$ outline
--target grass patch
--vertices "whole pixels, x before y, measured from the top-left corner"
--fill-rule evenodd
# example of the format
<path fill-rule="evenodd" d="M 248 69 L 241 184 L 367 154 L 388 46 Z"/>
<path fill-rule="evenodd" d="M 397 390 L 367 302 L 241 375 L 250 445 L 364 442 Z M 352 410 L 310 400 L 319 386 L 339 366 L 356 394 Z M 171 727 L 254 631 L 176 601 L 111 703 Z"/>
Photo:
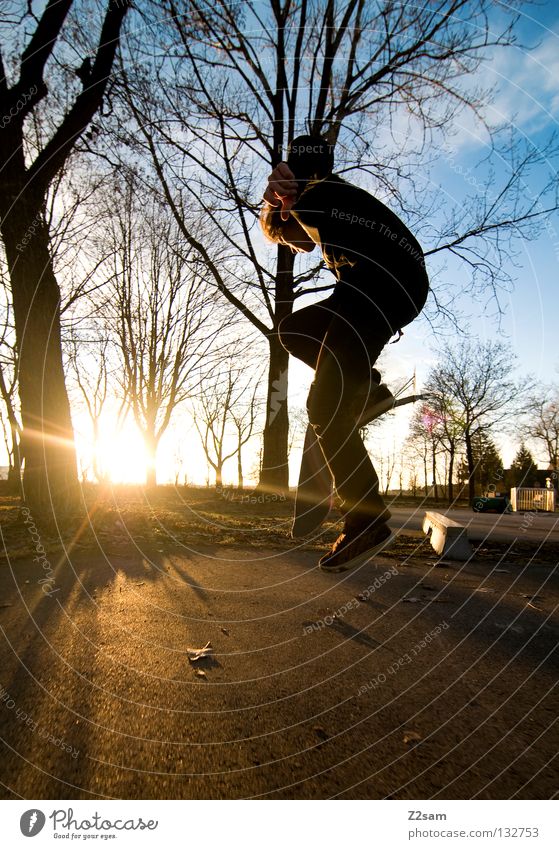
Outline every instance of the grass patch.
<path fill-rule="evenodd" d="M 342 530 L 342 521 L 338 511 L 334 511 L 314 538 L 294 541 L 290 536 L 294 499 L 273 497 L 269 500 L 230 490 L 221 493 L 205 488 L 161 486 L 151 490 L 130 486 L 101 487 L 87 484 L 83 489 L 83 516 L 56 530 L 40 530 L 41 542 L 46 554 L 74 547 L 84 550 L 102 549 L 106 554 L 123 553 L 127 550 L 162 550 L 223 546 L 293 550 L 311 550 L 324 552 Z M 16 496 L 0 496 L 0 530 L 3 547 L 0 556 L 5 560 L 36 555 L 35 544 L 19 512 L 19 500 Z M 518 542 L 513 546 L 487 541 L 475 549 L 475 560 L 495 563 L 504 558 L 509 564 L 540 563 L 559 563 L 559 545 Z M 395 545 L 385 556 L 404 562 L 415 560 L 432 561 L 438 559 L 426 537 L 399 535 Z"/>

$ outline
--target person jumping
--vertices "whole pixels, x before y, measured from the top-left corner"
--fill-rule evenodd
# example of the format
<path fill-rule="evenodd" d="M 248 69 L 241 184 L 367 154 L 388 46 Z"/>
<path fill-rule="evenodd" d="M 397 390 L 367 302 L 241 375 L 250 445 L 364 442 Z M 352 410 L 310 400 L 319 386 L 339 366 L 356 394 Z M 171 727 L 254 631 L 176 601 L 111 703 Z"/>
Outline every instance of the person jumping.
<path fill-rule="evenodd" d="M 378 478 L 359 432 L 359 426 L 392 406 L 394 399 L 374 365 L 387 342 L 420 314 L 428 295 L 429 284 L 422 248 L 399 217 L 373 195 L 334 174 L 331 147 L 321 136 L 301 136 L 291 142 L 287 162 L 282 162 L 270 173 L 259 222 L 268 240 L 288 246 L 295 252 L 309 252 L 319 245 L 326 265 L 337 279 L 330 297 L 297 311 L 280 321 L 279 337 L 284 348 L 316 371 L 307 402 L 308 415 L 339 496 L 345 527 L 331 549 L 319 562 L 323 571 L 340 572 L 361 564 L 393 543 L 393 536 L 387 523 L 391 515 L 380 494 Z"/>

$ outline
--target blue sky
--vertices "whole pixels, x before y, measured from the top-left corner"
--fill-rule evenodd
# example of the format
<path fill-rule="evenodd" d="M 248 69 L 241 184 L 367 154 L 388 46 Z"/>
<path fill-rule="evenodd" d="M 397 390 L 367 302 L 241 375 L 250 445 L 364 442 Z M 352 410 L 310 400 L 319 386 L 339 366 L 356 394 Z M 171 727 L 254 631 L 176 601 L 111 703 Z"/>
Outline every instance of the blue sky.
<path fill-rule="evenodd" d="M 513 346 L 520 358 L 522 370 L 532 372 L 537 378 L 547 382 L 559 382 L 559 351 L 557 345 L 557 325 L 559 314 L 559 215 L 554 214 L 548 221 L 541 237 L 535 241 L 523 243 L 519 260 L 520 268 L 515 271 L 516 286 L 509 299 L 506 319 L 504 327 L 510 335 Z M 559 5 L 554 1 L 526 9 L 519 32 L 528 42 L 539 42 L 539 46 L 529 53 L 518 49 L 512 51 L 501 77 L 500 86 L 502 93 L 500 106 L 510 111 L 510 119 L 534 144 L 545 143 L 550 134 L 558 130 L 559 104 Z M 541 165 L 546 176 L 553 171 L 552 166 Z"/>
<path fill-rule="evenodd" d="M 559 216 L 556 212 L 549 218 L 539 238 L 531 241 L 520 239 L 516 241 L 517 257 L 505 267 L 515 282 L 511 292 L 502 291 L 499 302 L 505 311 L 499 324 L 495 317 L 495 305 L 469 295 L 461 299 L 460 308 L 469 319 L 467 323 L 472 334 L 481 338 L 508 338 L 519 359 L 518 368 L 522 374 L 532 373 L 536 379 L 546 382 L 559 382 L 559 352 L 557 344 L 559 308 Z M 479 71 L 484 84 L 497 86 L 489 112 L 491 121 L 513 126 L 524 140 L 540 150 L 559 127 L 559 3 L 547 2 L 536 6 L 525 4 L 518 31 L 519 41 L 532 48 L 516 47 L 504 51 Z M 450 145 L 453 154 L 441 156 L 430 177 L 429 189 L 438 188 L 444 198 L 442 211 L 457 209 L 467 195 L 475 195 L 484 174 L 475 170 L 475 165 L 487 150 L 487 135 L 465 114 Z M 405 338 L 398 346 L 398 360 L 403 368 L 411 368 L 415 358 L 419 377 L 423 375 L 434 358 L 425 350 L 438 342 L 423 322 L 409 327 Z M 554 163 L 542 161 L 525 187 L 528 198 L 557 170 L 557 158 Z M 464 264 L 450 259 L 441 275 L 466 286 L 470 273 Z M 491 162 L 499 179 L 506 179 L 506 169 L 494 157 Z M 432 271 L 439 263 L 431 263 Z M 395 350 L 389 359 L 396 359 Z"/>
<path fill-rule="evenodd" d="M 461 311 L 469 318 L 463 327 L 482 340 L 497 339 L 508 340 L 517 357 L 517 376 L 531 374 L 536 382 L 559 383 L 559 214 L 553 214 L 539 238 L 531 241 L 517 240 L 515 261 L 506 267 L 514 281 L 513 290 L 500 293 L 500 304 L 504 311 L 498 323 L 495 314 L 495 306 L 482 297 L 464 296 L 460 302 Z M 512 126 L 522 138 L 540 150 L 559 127 L 559 4 L 554 0 L 537 5 L 523 4 L 517 32 L 519 45 L 496 54 L 492 61 L 484 64 L 476 81 L 496 88 L 488 114 L 491 123 Z M 425 185 L 427 192 L 439 191 L 443 199 L 442 212 L 460 208 L 466 195 L 474 196 L 484 174 L 472 169 L 487 152 L 487 136 L 466 112 L 451 143 L 454 152 L 452 157 L 441 155 Z M 387 349 L 381 364 L 386 381 L 395 389 L 416 371 L 419 386 L 437 357 L 435 348 L 440 340 L 424 319 L 407 327 L 403 340 Z M 387 419 L 374 441 L 382 446 L 405 438 L 411 407 L 408 412 L 403 409 Z M 302 407 L 312 374 L 305 366 L 293 362 L 290 395 L 294 404 Z M 554 173 L 558 163 L 541 161 L 525 188 L 528 198 Z M 510 463 L 519 445 L 512 422 L 511 432 L 498 436 L 497 441 L 506 466 Z M 469 273 L 464 263 L 449 259 L 442 274 L 458 285 L 468 283 Z M 490 160 L 499 179 L 506 179 L 506 170 L 497 158 Z M 452 339 L 457 336 L 450 324 L 445 331 Z M 437 261 L 430 266 L 433 271 L 441 264 Z M 545 457 L 535 456 L 544 466 Z"/>
<path fill-rule="evenodd" d="M 536 6 L 524 4 L 518 32 L 519 41 L 533 48 L 528 50 L 520 46 L 501 52 L 494 61 L 485 65 L 482 70 L 484 83 L 498 85 L 489 116 L 495 121 L 511 124 L 524 139 L 538 148 L 543 147 L 552 133 L 558 131 L 559 99 L 559 3 L 546 2 Z M 549 220 L 541 236 L 535 241 L 518 240 L 516 264 L 508 267 L 515 282 L 513 292 L 502 295 L 502 306 L 507 308 L 500 327 L 519 357 L 519 368 L 523 373 L 530 372 L 547 383 L 558 379 L 559 352 L 556 345 L 557 323 L 559 311 L 559 215 L 555 214 Z M 463 172 L 474 164 L 485 143 L 483 133 L 477 134 L 477 128 L 466 124 L 462 132 L 463 144 L 458 149 L 453 163 L 463 165 Z M 483 338 L 494 337 L 498 332 L 495 321 L 486 314 L 486 305 L 482 302 L 472 303 L 471 299 L 462 306 L 472 316 L 471 331 Z M 443 165 L 441 169 L 441 188 L 458 203 L 464 192 L 464 178 Z M 543 162 L 532 176 L 533 184 L 526 185 L 526 194 L 530 194 L 555 171 L 558 163 Z M 457 275 L 464 274 L 466 269 L 453 266 Z M 499 162 L 494 163 L 499 175 Z"/>

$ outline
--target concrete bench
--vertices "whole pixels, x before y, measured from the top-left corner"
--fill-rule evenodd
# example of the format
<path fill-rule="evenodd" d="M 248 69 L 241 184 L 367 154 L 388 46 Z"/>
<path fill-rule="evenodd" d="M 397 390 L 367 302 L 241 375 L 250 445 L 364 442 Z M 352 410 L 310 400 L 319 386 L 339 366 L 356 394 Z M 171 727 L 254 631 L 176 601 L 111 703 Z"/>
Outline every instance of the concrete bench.
<path fill-rule="evenodd" d="M 430 542 L 434 550 L 442 557 L 454 560 L 468 560 L 473 554 L 467 535 L 467 530 L 464 526 L 442 514 L 436 512 L 426 511 L 423 523 L 423 532 L 427 534 L 431 532 Z"/>

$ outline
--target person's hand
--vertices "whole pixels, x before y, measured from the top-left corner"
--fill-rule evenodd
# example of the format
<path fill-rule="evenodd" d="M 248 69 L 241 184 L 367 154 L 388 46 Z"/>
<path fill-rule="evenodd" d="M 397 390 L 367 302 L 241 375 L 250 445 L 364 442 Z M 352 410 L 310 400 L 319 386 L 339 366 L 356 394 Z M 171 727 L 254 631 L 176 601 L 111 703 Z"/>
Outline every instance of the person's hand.
<path fill-rule="evenodd" d="M 298 184 L 293 173 L 286 162 L 280 162 L 268 177 L 268 185 L 264 193 L 263 198 L 265 202 L 274 207 L 281 206 L 281 210 L 280 214 L 283 221 L 287 221 L 289 217 L 289 211 L 292 207 L 297 197 Z"/>

